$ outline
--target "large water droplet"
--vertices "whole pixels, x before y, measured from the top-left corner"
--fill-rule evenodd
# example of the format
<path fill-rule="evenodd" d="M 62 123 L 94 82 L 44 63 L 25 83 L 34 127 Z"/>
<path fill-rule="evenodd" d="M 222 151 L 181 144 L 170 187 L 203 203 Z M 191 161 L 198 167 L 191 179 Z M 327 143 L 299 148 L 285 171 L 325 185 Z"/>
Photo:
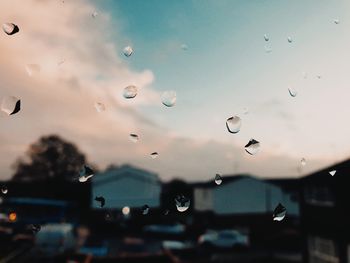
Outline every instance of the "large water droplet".
<path fill-rule="evenodd" d="M 145 205 L 141 208 L 142 212 L 143 215 L 147 215 L 148 214 L 150 209 L 148 205 Z"/>
<path fill-rule="evenodd" d="M 290 95 L 290 96 L 295 97 L 297 96 L 297 90 L 291 87 L 288 87 L 288 91 Z"/>
<path fill-rule="evenodd" d="M 12 23 L 4 23 L 2 26 L 4 32 L 8 35 L 12 35 L 18 32 L 19 32 L 19 27 L 16 25 Z"/>
<path fill-rule="evenodd" d="M 125 88 L 124 89 L 123 94 L 124 98 L 128 99 L 135 98 L 137 94 L 137 87 L 133 85 L 130 85 Z"/>
<path fill-rule="evenodd" d="M 292 37 L 288 36 L 290 37 L 287 37 L 287 41 L 290 43 L 294 42 L 293 41 Z"/>
<path fill-rule="evenodd" d="M 331 170 L 333 171 L 329 171 L 329 173 L 332 177 L 333 176 L 336 174 L 337 170 Z"/>
<path fill-rule="evenodd" d="M 7 194 L 8 192 L 8 188 L 6 186 L 2 186 L 1 189 L 2 194 Z"/>
<path fill-rule="evenodd" d="M 131 133 L 129 136 L 130 141 L 134 142 L 135 143 L 139 141 L 139 136 L 136 134 Z"/>
<path fill-rule="evenodd" d="M 182 195 L 178 195 L 175 199 L 175 201 L 176 207 L 179 212 L 184 212 L 189 209 L 190 204 L 190 200 L 184 196 Z"/>
<path fill-rule="evenodd" d="M 161 96 L 161 100 L 163 104 L 164 105 L 168 107 L 171 107 L 175 105 L 177 97 L 176 96 L 176 92 L 174 91 L 166 91 L 164 92 L 163 92 Z"/>
<path fill-rule="evenodd" d="M 95 201 L 96 201 L 100 203 L 100 206 L 101 208 L 104 207 L 105 203 L 105 198 L 102 196 L 97 196 L 95 197 Z"/>
<path fill-rule="evenodd" d="M 335 24 L 339 24 L 340 22 L 340 20 L 339 19 L 335 19 L 333 20 Z"/>
<path fill-rule="evenodd" d="M 133 48 L 131 46 L 127 46 L 123 49 L 123 53 L 126 57 L 130 57 L 133 53 Z"/>
<path fill-rule="evenodd" d="M 98 113 L 105 111 L 105 105 L 103 103 L 99 102 L 95 102 L 94 106 L 97 112 L 100 112 Z"/>
<path fill-rule="evenodd" d="M 285 207 L 281 204 L 279 203 L 275 209 L 274 208 L 273 215 L 273 220 L 276 221 L 282 221 L 285 217 L 287 211 Z"/>
<path fill-rule="evenodd" d="M 158 152 L 152 152 L 150 155 L 152 159 L 156 159 L 158 156 L 159 155 Z"/>
<path fill-rule="evenodd" d="M 28 76 L 32 77 L 34 75 L 39 73 L 41 69 L 39 65 L 37 64 L 27 64 L 25 67 L 26 73 L 27 71 Z"/>
<path fill-rule="evenodd" d="M 220 185 L 222 182 L 222 177 L 218 174 L 217 173 L 214 180 L 217 185 Z"/>
<path fill-rule="evenodd" d="M 306 159 L 304 158 L 302 158 L 300 162 L 301 166 L 305 166 L 306 164 Z"/>
<path fill-rule="evenodd" d="M 258 153 L 260 149 L 260 142 L 259 142 L 254 139 L 250 139 L 250 140 L 245 146 L 245 151 L 251 155 L 254 155 Z"/>
<path fill-rule="evenodd" d="M 89 166 L 85 165 L 81 168 L 81 169 L 79 173 L 79 182 L 85 182 L 90 178 L 93 176 L 94 176 L 94 172 Z"/>
<path fill-rule="evenodd" d="M 19 112 L 21 108 L 21 101 L 17 98 L 13 96 L 7 96 L 3 98 L 1 106 L 1 110 L 7 114 L 7 115 L 11 115 L 15 114 Z"/>
<path fill-rule="evenodd" d="M 229 132 L 234 134 L 239 132 L 241 127 L 241 118 L 237 116 L 234 116 L 227 119 L 226 124 L 227 129 Z"/>
<path fill-rule="evenodd" d="M 265 41 L 269 41 L 269 38 L 267 34 L 264 34 L 264 39 Z"/>

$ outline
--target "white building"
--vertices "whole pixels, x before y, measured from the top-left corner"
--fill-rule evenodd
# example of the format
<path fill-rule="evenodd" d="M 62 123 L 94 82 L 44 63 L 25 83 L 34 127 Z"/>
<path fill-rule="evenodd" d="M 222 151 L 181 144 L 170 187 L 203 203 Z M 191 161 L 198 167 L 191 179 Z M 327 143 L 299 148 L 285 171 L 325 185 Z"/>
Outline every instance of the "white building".
<path fill-rule="evenodd" d="M 290 193 L 285 192 L 278 186 L 257 178 L 246 176 L 236 176 L 234 177 L 223 177 L 223 181 L 221 185 L 217 185 L 213 182 L 195 185 L 194 190 L 194 209 L 197 211 L 212 211 L 218 215 L 247 214 L 252 214 L 271 213 L 280 202 L 283 206 L 285 206 L 289 215 L 299 215 L 299 209 L 298 202 L 292 199 Z"/>
<path fill-rule="evenodd" d="M 92 179 L 92 207 L 97 209 L 101 205 L 93 199 L 97 196 L 103 196 L 105 199 L 105 204 L 104 208 L 115 208 L 119 209 L 127 206 L 130 207 L 140 207 L 147 204 L 150 207 L 159 207 L 160 203 L 161 185 L 157 175 L 153 173 L 127 165 L 123 165 L 123 166 L 111 169 L 99 174 L 96 174 Z"/>

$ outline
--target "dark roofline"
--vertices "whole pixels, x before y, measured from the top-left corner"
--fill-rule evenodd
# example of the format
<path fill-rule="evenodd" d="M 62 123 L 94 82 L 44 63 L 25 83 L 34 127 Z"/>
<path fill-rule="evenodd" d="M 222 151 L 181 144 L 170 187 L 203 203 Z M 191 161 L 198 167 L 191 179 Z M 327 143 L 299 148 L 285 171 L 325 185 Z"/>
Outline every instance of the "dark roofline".
<path fill-rule="evenodd" d="M 249 174 L 238 174 L 236 175 L 221 175 L 222 179 L 222 181 L 221 185 L 223 185 L 237 181 L 241 179 L 248 178 L 256 179 L 259 180 L 263 180 Z M 194 188 L 210 188 L 217 187 L 217 186 L 214 181 L 214 177 L 213 179 L 203 182 L 198 182 L 190 183 L 188 184 Z"/>
<path fill-rule="evenodd" d="M 302 177 L 301 178 L 301 179 L 305 179 L 315 177 L 313 176 L 327 175 L 328 177 L 329 173 L 328 172 L 333 170 L 337 170 L 337 172 L 344 170 L 349 170 L 350 168 L 350 159 L 347 159 L 340 162 L 315 171 L 309 174 Z"/>

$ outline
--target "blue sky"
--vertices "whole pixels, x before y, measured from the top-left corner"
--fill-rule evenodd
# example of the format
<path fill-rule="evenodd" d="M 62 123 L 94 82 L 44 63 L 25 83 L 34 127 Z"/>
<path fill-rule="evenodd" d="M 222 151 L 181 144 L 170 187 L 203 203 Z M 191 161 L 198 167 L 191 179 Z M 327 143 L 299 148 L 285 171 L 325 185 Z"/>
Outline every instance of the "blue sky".
<path fill-rule="evenodd" d="M 0 138 L 3 144 L 0 150 L 0 171 L 7 179 L 11 174 L 11 164 L 24 153 L 28 145 L 44 134 L 56 133 L 68 140 L 76 143 L 92 162 L 103 168 L 112 163 L 128 163 L 157 172 L 164 180 L 180 177 L 192 180 L 203 180 L 211 178 L 217 173 L 226 174 L 245 172 L 267 177 L 300 176 L 349 157 L 350 141 L 348 137 L 350 126 L 346 121 L 350 113 L 349 100 L 350 37 L 349 2 L 345 0 L 274 1 L 192 0 L 183 1 L 147 0 L 107 0 L 45 1 L 28 0 L 25 4 L 17 5 L 9 1 L 0 2 L 0 18 L 17 23 L 21 32 L 10 38 L 5 34 L 0 35 L 0 50 L 4 55 L 0 64 L 0 96 L 13 95 L 22 98 L 24 107 L 20 114 L 9 118 L 0 115 Z M 240 133 L 230 135 L 225 126 L 226 119 L 236 114 L 243 119 Z M 160 93 L 166 90 L 174 90 L 178 94 L 175 107 L 167 108 L 161 104 Z M 252 138 L 261 142 L 261 152 L 255 156 L 247 156 L 243 146 Z M 139 93 L 134 100 L 125 100 L 121 95 L 125 86 L 133 84 L 139 87 Z M 23 69 L 29 63 L 39 64 L 42 72 L 29 78 Z M 141 136 L 138 144 L 130 145 L 128 133 L 137 133 Z M 121 51 L 127 45 L 134 47 L 134 54 L 127 59 Z M 97 113 L 93 106 L 96 101 L 106 104 L 106 112 Z M 288 94 L 288 86 L 296 89 L 298 93 L 294 99 Z M 298 173 L 301 158 L 306 158 L 308 164 Z M 158 160 L 150 160 L 149 152 L 160 152 Z M 181 49 L 182 44 L 188 45 L 188 50 Z M 264 34 L 269 35 L 269 41 L 264 41 Z M 95 11 L 99 14 L 94 18 L 90 15 Z M 287 42 L 287 37 L 292 37 L 292 43 Z M 339 19 L 339 24 L 334 23 L 334 19 Z M 243 113 L 248 107 L 248 114 Z"/>

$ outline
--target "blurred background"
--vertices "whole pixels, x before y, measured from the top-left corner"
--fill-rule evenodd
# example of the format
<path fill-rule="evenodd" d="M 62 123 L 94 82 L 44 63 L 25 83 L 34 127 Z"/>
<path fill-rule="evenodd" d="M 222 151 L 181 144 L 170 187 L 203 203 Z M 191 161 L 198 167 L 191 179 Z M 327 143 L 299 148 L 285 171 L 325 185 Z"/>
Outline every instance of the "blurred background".
<path fill-rule="evenodd" d="M 350 263 L 350 210 L 347 206 L 350 165 L 350 126 L 345 122 L 350 113 L 349 102 L 350 35 L 349 1 L 294 1 L 184 0 L 175 1 L 147 0 L 103 0 L 1 0 L 0 17 L 2 28 L 0 36 L 0 189 L 0 262 L 273 262 Z"/>

